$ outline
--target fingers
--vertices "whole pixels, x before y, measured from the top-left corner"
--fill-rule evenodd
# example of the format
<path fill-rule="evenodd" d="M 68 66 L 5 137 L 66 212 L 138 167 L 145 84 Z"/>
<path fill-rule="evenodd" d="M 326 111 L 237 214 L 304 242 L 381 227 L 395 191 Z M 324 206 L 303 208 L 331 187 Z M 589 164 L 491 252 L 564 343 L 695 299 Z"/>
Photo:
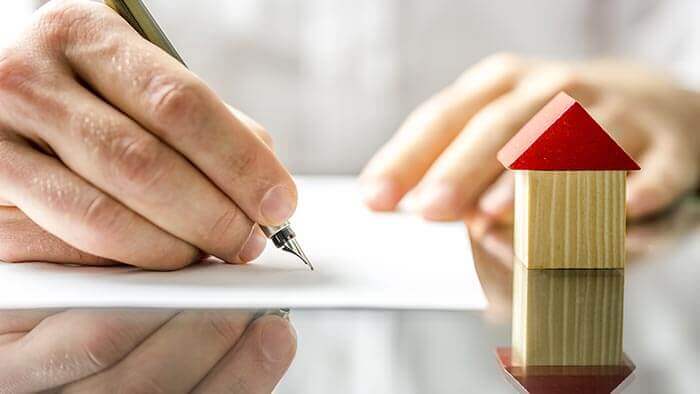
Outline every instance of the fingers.
<path fill-rule="evenodd" d="M 74 98 L 66 98 L 66 102 L 83 103 L 74 105 L 73 112 L 79 116 L 64 120 L 60 119 L 53 123 L 54 127 L 63 126 L 72 131 L 67 133 L 58 129 L 47 130 L 50 126 L 46 125 L 42 136 L 69 167 L 162 229 L 210 254 L 232 263 L 239 263 L 249 261 L 258 256 L 264 248 L 266 240 L 240 208 L 234 203 L 185 159 L 132 121 L 90 95 L 88 91 L 75 89 Z"/>
<path fill-rule="evenodd" d="M 700 170 L 696 154 L 688 141 L 681 141 L 665 133 L 658 133 L 652 140 L 648 149 L 641 157 L 640 162 L 641 170 L 631 174 L 628 178 L 627 187 L 627 215 L 632 219 L 638 219 L 658 213 L 668 207 L 681 196 L 694 188 L 700 178 Z M 658 123 L 656 127 L 673 127 Z"/>
<path fill-rule="evenodd" d="M 518 75 L 524 71 L 524 62 L 509 55 L 498 55 L 487 59 L 466 72 L 456 83 L 447 88 L 414 111 L 408 118 L 397 133 L 379 152 L 369 163 L 362 175 L 365 200 L 369 207 L 376 210 L 392 210 L 403 196 L 417 184 L 435 160 L 453 140 L 470 118 L 489 102 L 512 88 L 516 82 Z"/>
<path fill-rule="evenodd" d="M 116 365 L 108 370 L 65 388 L 66 393 L 123 392 L 154 392 L 171 393 L 190 392 L 207 373 L 236 343 L 244 333 L 252 317 L 250 312 L 224 311 L 191 311 L 178 314 L 145 340 L 133 351 Z"/>
<path fill-rule="evenodd" d="M 208 122 L 222 117 L 217 111 L 222 107 L 225 119 L 235 119 L 226 106 L 181 66 L 142 39 L 108 7 L 89 2 L 55 2 L 43 8 L 38 19 L 40 38 L 59 72 L 44 73 L 36 68 L 45 67 L 45 63 L 27 62 L 28 54 L 13 54 L 0 68 L 3 100 L 9 110 L 3 112 L 3 120 L 26 137 L 46 143 L 72 170 L 160 228 L 182 240 L 224 260 L 238 263 L 248 261 L 261 253 L 266 241 L 262 232 L 254 228 L 250 219 L 226 194 L 191 164 L 197 160 L 192 157 L 185 158 L 171 147 L 177 145 L 153 128 L 147 131 L 131 119 L 102 101 L 71 78 L 73 72 L 60 60 L 85 60 L 89 65 L 77 61 L 74 65 L 85 73 L 83 80 L 96 82 L 95 88 L 121 87 L 99 92 L 106 97 L 115 96 L 121 109 L 146 110 L 131 115 L 145 125 L 154 124 L 184 132 L 174 142 L 197 147 L 196 157 L 208 157 L 223 150 L 233 158 L 259 164 L 266 168 L 265 153 L 259 153 L 255 146 L 275 157 L 257 136 L 243 129 L 250 136 L 230 135 L 226 142 L 201 133 L 194 141 L 184 130 L 210 130 L 210 124 L 184 124 L 195 118 Z M 147 74 L 152 76 L 153 84 L 170 75 L 173 84 L 184 84 L 198 93 L 181 99 L 177 90 L 175 106 L 168 104 L 165 112 L 177 118 L 167 125 L 158 116 L 144 119 L 145 114 L 158 113 L 160 104 L 148 107 L 146 102 L 133 106 L 137 92 L 127 89 L 142 87 L 141 95 L 164 93 L 165 85 L 151 91 L 136 82 Z M 247 178 L 257 185 L 235 184 L 236 191 L 252 190 L 268 181 L 254 173 Z M 207 113 L 180 107 L 201 102 Z M 219 156 L 216 165 L 228 175 L 227 162 Z M 42 107 L 42 116 L 36 116 L 38 104 Z M 108 53 L 110 48 L 125 51 L 121 53 Z M 114 65 L 126 56 L 125 64 Z M 237 155 L 239 147 L 247 156 Z M 128 64 L 144 69 L 129 69 Z M 246 138 L 255 143 L 245 145 Z M 100 68 L 97 76 L 93 67 Z"/>
<path fill-rule="evenodd" d="M 423 217 L 434 220 L 454 220 L 462 218 L 468 209 L 474 206 L 476 200 L 503 168 L 496 158 L 496 153 L 539 109 L 559 91 L 573 89 L 575 81 L 566 73 L 559 75 L 548 72 L 541 75 L 534 75 L 521 82 L 517 88 L 491 102 L 471 119 L 460 134 L 436 161 L 419 185 L 419 190 Z"/>
<path fill-rule="evenodd" d="M 0 260 L 7 262 L 29 262 L 33 261 L 63 263 L 71 263 L 89 265 L 112 265 L 113 261 L 86 253 L 72 247 L 63 241 L 47 232 L 37 225 L 17 208 L 9 207 L 0 207 Z"/>
<path fill-rule="evenodd" d="M 58 157 L 73 171 L 155 225 L 178 238 L 226 261 L 237 263 L 249 261 L 261 253 L 267 241 L 259 230 L 254 230 L 252 222 L 233 202 L 184 158 L 136 123 L 98 98 L 71 79 L 53 75 L 49 80 L 35 75 L 31 81 L 25 81 L 23 89 L 9 88 L 2 91 L 3 101 L 9 110 L 0 116 L 13 125 L 13 129 L 30 138 L 39 139 L 47 144 Z M 30 116 L 38 101 L 45 110 L 43 116 Z M 15 66 L 6 64 L 8 74 L 16 73 Z"/>
<path fill-rule="evenodd" d="M 694 142 L 679 138 L 682 134 L 677 132 L 683 128 L 664 118 L 660 111 L 642 110 L 647 107 L 641 102 L 623 102 L 621 97 L 609 96 L 604 100 L 600 101 L 590 108 L 592 114 L 604 127 L 614 135 L 617 142 L 633 157 L 641 157 L 641 171 L 629 173 L 627 185 L 627 214 L 630 219 L 638 219 L 658 213 L 669 207 L 676 199 L 690 190 L 697 183 L 698 164 L 693 153 Z"/>
<path fill-rule="evenodd" d="M 480 198 L 478 205 L 481 211 L 493 218 L 500 219 L 506 219 L 508 215 L 512 212 L 514 196 L 514 180 L 512 172 L 507 171 L 501 174 L 497 179 Z"/>
<path fill-rule="evenodd" d="M 0 349 L 0 392 L 37 392 L 58 387 L 94 374 L 107 368 L 120 360 L 168 319 L 172 315 L 164 311 L 117 311 L 72 310 L 47 317 L 28 333 L 16 341 L 3 345 Z"/>
<path fill-rule="evenodd" d="M 202 393 L 211 393 L 230 392 L 247 394 L 258 393 L 271 393 L 292 362 L 296 349 L 296 334 L 291 324 L 286 320 L 277 316 L 269 315 L 261 318 L 252 323 L 234 349 L 229 352 L 197 387 L 193 392 Z"/>
<path fill-rule="evenodd" d="M 193 261 L 199 252 L 195 248 L 166 233 L 134 213 L 69 171 L 57 160 L 37 152 L 22 142 L 0 138 L 0 197 L 14 204 L 34 222 L 44 229 L 70 245 L 89 254 L 137 266 L 154 269 L 172 269 L 181 267 Z M 13 251 L 4 251 L 12 257 L 24 257 Z"/>
<path fill-rule="evenodd" d="M 144 40 L 125 22 L 107 7 L 92 2 L 80 8 L 46 13 L 63 25 L 73 26 L 65 34 L 62 51 L 71 67 L 81 78 L 108 101 L 189 160 L 244 211 L 255 222 L 268 225 L 280 224 L 291 216 L 296 206 L 296 188 L 291 177 L 264 142 L 246 127 L 204 83 L 157 47 Z M 87 16 L 102 28 L 98 29 L 88 24 L 72 22 Z"/>
<path fill-rule="evenodd" d="M 630 99 L 614 94 L 609 94 L 598 99 L 585 108 L 592 116 L 606 131 L 610 133 L 618 144 L 623 147 L 626 152 L 633 157 L 637 157 L 648 147 L 650 131 L 646 126 L 645 122 L 640 119 L 639 109 L 642 104 L 630 102 Z"/>

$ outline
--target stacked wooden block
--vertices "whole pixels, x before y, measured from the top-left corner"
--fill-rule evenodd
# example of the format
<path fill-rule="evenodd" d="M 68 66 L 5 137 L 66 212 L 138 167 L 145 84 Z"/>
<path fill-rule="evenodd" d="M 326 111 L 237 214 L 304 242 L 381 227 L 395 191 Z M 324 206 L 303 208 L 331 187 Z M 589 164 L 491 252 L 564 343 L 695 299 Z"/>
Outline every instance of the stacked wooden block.
<path fill-rule="evenodd" d="M 514 364 L 523 365 L 589 366 L 616 365 L 622 362 L 622 316 L 625 251 L 625 179 L 627 171 L 640 168 L 576 101 L 564 93 L 560 93 L 526 124 L 499 153 L 498 157 L 502 164 L 515 172 L 514 283 L 512 356 Z"/>

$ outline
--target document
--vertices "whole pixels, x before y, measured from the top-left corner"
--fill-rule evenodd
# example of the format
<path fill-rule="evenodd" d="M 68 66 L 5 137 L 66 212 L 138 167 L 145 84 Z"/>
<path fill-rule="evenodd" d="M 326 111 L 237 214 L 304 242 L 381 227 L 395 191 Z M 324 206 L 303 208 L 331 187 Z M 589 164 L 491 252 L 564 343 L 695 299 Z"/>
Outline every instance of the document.
<path fill-rule="evenodd" d="M 188 309 L 195 308 L 331 308 L 457 310 L 483 309 L 487 304 L 475 270 L 466 228 L 462 223 L 430 223 L 410 213 L 372 213 L 362 204 L 356 179 L 348 177 L 296 177 L 300 199 L 292 223 L 299 241 L 316 268 L 313 272 L 294 256 L 275 248 L 271 243 L 257 260 L 245 265 L 233 265 L 210 259 L 175 272 L 153 272 L 125 266 L 105 267 L 90 267 L 36 262 L 16 264 L 0 262 L 0 309 L 25 308 L 123 307 Z"/>

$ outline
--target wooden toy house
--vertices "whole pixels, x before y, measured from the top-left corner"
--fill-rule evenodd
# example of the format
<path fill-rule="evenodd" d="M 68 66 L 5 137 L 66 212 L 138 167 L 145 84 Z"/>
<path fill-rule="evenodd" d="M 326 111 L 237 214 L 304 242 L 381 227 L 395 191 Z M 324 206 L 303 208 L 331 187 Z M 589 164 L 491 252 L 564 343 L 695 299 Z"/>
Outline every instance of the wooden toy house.
<path fill-rule="evenodd" d="M 625 259 L 625 179 L 627 171 L 640 169 L 638 165 L 625 152 L 585 110 L 579 103 L 565 93 L 559 93 L 518 132 L 498 153 L 498 159 L 507 168 L 515 171 L 514 247 L 516 257 L 530 268 L 623 268 Z"/>

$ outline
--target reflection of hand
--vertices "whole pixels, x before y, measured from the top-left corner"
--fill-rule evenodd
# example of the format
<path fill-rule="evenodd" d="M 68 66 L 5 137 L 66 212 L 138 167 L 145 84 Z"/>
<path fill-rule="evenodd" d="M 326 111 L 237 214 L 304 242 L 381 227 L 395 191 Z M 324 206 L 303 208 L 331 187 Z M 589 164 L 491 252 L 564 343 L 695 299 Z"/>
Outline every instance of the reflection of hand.
<path fill-rule="evenodd" d="M 164 311 L 69 310 L 62 312 L 25 311 L 0 313 L 0 392 L 33 392 L 58 389 L 65 392 L 150 392 L 176 393 L 181 392 L 231 392 L 258 393 L 271 392 L 292 361 L 296 348 L 296 336 L 290 322 L 278 316 L 266 315 L 249 324 L 251 313 L 230 311 L 196 311 L 176 313 Z"/>
<path fill-rule="evenodd" d="M 508 322 L 511 318 L 512 292 L 512 275 L 514 256 L 512 238 L 512 226 L 494 226 L 490 218 L 485 217 L 483 222 L 477 216 L 467 223 L 470 237 L 476 272 L 488 302 L 484 315 L 489 321 L 496 323 Z"/>
<path fill-rule="evenodd" d="M 496 159 L 496 152 L 558 91 L 566 91 L 581 102 L 630 154 L 639 159 L 643 170 L 630 176 L 628 184 L 628 212 L 631 217 L 644 216 L 663 209 L 679 196 L 697 186 L 700 172 L 700 136 L 697 132 L 697 125 L 700 120 L 700 96 L 683 90 L 663 76 L 629 64 L 607 61 L 588 62 L 579 64 L 526 59 L 511 55 L 497 55 L 489 58 L 469 69 L 453 84 L 423 104 L 410 115 L 397 133 L 369 163 L 362 176 L 367 205 L 376 210 L 392 210 L 408 191 L 415 188 L 418 208 L 427 219 L 452 220 L 462 218 L 475 204 L 494 216 L 499 216 L 512 207 L 512 181 Z"/>
<path fill-rule="evenodd" d="M 30 26 L 14 45 L 0 53 L 0 204 L 15 206 L 48 233 L 40 238 L 58 237 L 71 247 L 102 258 L 152 269 L 175 269 L 191 263 L 201 251 L 235 264 L 256 259 L 266 245 L 266 238 L 253 222 L 268 225 L 279 224 L 292 215 L 296 204 L 296 188 L 290 175 L 265 143 L 265 130 L 241 113 L 230 109 L 197 77 L 164 52 L 139 36 L 124 20 L 106 6 L 94 1 L 51 1 L 37 12 Z M 1 260 L 23 251 L 19 248 L 7 250 L 3 244 Z"/>

